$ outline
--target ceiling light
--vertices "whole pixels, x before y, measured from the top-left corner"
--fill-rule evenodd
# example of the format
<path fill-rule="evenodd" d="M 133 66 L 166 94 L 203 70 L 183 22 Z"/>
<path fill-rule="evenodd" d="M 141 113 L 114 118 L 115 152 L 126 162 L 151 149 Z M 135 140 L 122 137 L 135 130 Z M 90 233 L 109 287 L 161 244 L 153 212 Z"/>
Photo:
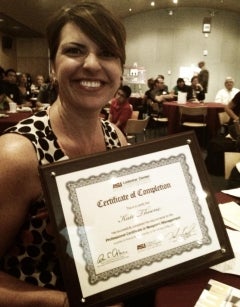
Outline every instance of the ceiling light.
<path fill-rule="evenodd" d="M 176 4 L 178 3 L 178 0 L 173 0 L 173 3 Z"/>
<path fill-rule="evenodd" d="M 151 6 L 155 6 L 155 2 L 153 0 L 151 3 Z"/>

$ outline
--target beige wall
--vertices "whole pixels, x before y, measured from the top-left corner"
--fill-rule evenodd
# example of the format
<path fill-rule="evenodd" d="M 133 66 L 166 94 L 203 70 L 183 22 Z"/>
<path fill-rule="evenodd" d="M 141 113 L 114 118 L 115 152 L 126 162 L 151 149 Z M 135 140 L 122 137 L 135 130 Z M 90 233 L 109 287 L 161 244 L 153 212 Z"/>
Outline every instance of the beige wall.
<path fill-rule="evenodd" d="M 45 39 L 35 38 L 30 39 L 28 38 L 13 38 L 13 44 L 11 49 L 2 49 L 2 36 L 5 35 L 0 33 L 0 44 L 1 42 L 0 51 L 0 64 L 4 69 L 13 68 L 19 72 L 23 72 L 30 73 L 34 78 L 37 74 L 41 74 L 47 77 L 49 72 L 48 57 L 48 53 L 47 44 Z"/>
<path fill-rule="evenodd" d="M 42 74 L 47 79 L 49 71 L 48 58 L 48 53 L 47 44 L 45 39 L 33 38 L 35 39 L 17 39 L 17 71 L 22 72 L 30 73 L 33 78 L 38 74 Z"/>

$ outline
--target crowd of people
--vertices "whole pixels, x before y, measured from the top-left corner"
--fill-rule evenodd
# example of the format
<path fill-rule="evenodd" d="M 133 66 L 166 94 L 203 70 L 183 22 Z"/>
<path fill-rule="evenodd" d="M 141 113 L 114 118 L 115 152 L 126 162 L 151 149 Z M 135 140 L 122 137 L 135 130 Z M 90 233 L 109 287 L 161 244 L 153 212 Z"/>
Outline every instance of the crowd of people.
<path fill-rule="evenodd" d="M 51 104 L 57 99 L 58 89 L 56 81 L 51 75 L 45 80 L 44 76 L 39 74 L 34 81 L 29 73 L 24 73 L 16 72 L 16 69 L 10 68 L 5 70 L 2 66 L 0 69 L 0 108 L 7 111 L 9 102 L 14 102 L 20 107 L 30 107 L 36 109 L 42 108 L 45 105 Z"/>
<path fill-rule="evenodd" d="M 240 131 L 239 127 L 240 103 L 240 89 L 236 88 L 234 79 L 229 76 L 225 78 L 224 87 L 217 91 L 214 101 L 217 103 L 222 103 L 224 106 L 224 110 L 229 117 L 228 122 L 224 124 L 224 129 L 219 129 L 219 133 L 211 139 L 207 139 L 207 152 L 206 165 L 210 174 L 224 176 L 224 152 L 229 151 L 240 151 Z M 163 102 L 170 101 L 178 101 L 182 94 L 186 102 L 204 102 L 206 94 L 208 89 L 209 73 L 205 66 L 205 62 L 199 62 L 198 66 L 200 70 L 198 74 L 194 75 L 191 79 L 190 84 L 186 84 L 184 78 L 179 77 L 176 82 L 176 84 L 171 90 L 165 83 L 163 75 L 159 75 L 155 78 L 150 78 L 147 83 L 148 88 L 143 98 L 143 102 L 146 107 L 148 114 L 153 114 L 156 103 L 158 106 L 158 112 L 157 116 L 164 117 L 163 111 Z M 236 177 L 236 173 L 239 174 L 239 183 L 240 181 L 240 174 L 235 168 L 235 179 Z"/>

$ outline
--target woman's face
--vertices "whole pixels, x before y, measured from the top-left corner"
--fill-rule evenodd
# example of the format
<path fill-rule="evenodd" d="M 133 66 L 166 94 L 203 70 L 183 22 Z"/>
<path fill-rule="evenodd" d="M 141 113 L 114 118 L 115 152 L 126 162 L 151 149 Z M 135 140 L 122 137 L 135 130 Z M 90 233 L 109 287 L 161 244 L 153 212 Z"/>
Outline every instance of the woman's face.
<path fill-rule="evenodd" d="M 69 107 L 71 105 L 76 108 L 98 110 L 100 109 L 113 97 L 120 85 L 120 80 L 122 73 L 122 71 L 120 59 L 115 57 L 106 50 L 103 50 L 92 41 L 89 37 L 84 34 L 78 26 L 73 23 L 67 23 L 62 29 L 60 36 L 60 41 L 53 67 L 54 72 L 59 85 L 59 95 L 61 102 Z"/>

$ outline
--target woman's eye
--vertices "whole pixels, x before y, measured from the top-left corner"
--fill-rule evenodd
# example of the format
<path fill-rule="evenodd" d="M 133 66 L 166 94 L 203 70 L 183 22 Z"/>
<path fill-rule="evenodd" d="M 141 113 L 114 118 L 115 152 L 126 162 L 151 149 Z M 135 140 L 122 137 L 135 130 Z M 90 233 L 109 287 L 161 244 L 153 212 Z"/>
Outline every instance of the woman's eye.
<path fill-rule="evenodd" d="M 103 50 L 100 52 L 100 56 L 102 57 L 109 58 L 116 58 L 116 55 L 111 52 L 112 51 Z"/>
<path fill-rule="evenodd" d="M 87 51 L 81 48 L 77 47 L 68 47 L 70 48 L 66 48 L 63 52 L 65 54 L 71 56 L 82 56 L 86 55 Z"/>

